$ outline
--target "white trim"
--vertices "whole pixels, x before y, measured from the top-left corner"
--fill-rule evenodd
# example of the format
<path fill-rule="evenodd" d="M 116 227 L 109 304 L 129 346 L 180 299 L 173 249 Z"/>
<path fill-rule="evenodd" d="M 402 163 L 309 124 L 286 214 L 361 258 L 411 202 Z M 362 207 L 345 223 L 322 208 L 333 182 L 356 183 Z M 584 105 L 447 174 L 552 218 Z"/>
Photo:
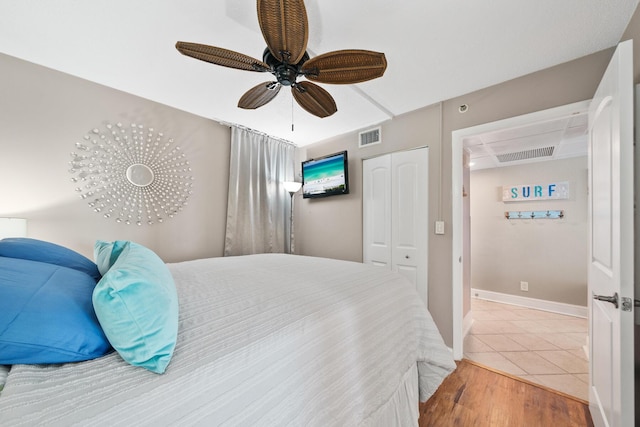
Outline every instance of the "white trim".
<path fill-rule="evenodd" d="M 485 300 L 524 307 L 539 310 L 577 317 L 584 318 L 588 318 L 588 308 L 585 306 L 581 306 L 520 296 L 472 288 L 471 293 L 474 297 Z"/>
<path fill-rule="evenodd" d="M 466 337 L 470 331 L 471 328 L 475 320 L 474 320 L 472 311 L 469 311 L 463 320 L 463 337 Z"/>
<path fill-rule="evenodd" d="M 583 347 L 582 347 L 588 361 L 589 359 L 589 335 L 587 335 L 586 340 L 585 346 L 584 344 Z"/>
<path fill-rule="evenodd" d="M 463 136 L 460 131 L 452 131 L 452 138 L 452 255 L 452 327 L 453 355 L 455 360 L 461 360 L 463 356 L 463 343 L 464 339 L 463 328 L 463 266 L 462 262 L 463 246 L 463 203 L 462 199 L 463 173 Z"/>
<path fill-rule="evenodd" d="M 486 132 L 502 129 L 524 126 L 530 124 L 554 119 L 560 117 L 587 111 L 590 101 L 588 100 L 545 110 L 453 131 L 451 148 L 452 158 L 451 168 L 452 186 L 452 304 L 453 351 L 455 360 L 460 360 L 463 355 L 463 281 L 462 277 L 463 235 L 463 220 L 462 216 L 463 208 L 462 195 L 463 177 L 463 145 L 465 139 Z"/>

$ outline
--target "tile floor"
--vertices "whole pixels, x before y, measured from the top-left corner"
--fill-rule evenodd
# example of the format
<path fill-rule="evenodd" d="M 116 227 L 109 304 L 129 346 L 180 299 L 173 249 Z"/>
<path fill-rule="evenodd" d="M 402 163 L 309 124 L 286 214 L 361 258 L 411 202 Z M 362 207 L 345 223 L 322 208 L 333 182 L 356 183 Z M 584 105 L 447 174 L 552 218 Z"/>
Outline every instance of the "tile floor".
<path fill-rule="evenodd" d="M 472 298 L 471 309 L 474 322 L 464 342 L 464 357 L 485 365 L 588 401 L 588 358 L 583 347 L 587 343 L 588 328 L 587 319 L 580 318 Z"/>

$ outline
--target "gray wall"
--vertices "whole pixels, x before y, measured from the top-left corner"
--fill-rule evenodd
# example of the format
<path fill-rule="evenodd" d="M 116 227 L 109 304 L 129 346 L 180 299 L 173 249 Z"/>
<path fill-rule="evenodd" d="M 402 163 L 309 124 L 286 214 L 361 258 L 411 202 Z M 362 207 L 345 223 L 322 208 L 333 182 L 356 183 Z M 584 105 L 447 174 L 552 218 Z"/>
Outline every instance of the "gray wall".
<path fill-rule="evenodd" d="M 524 165 L 486 169 L 472 172 L 470 193 L 471 207 L 471 286 L 478 289 L 581 306 L 587 306 L 587 260 L 588 256 L 587 197 L 587 157 L 577 157 L 572 159 L 555 160 Z M 507 185 L 550 183 L 568 181 L 570 188 L 570 199 L 509 202 L 502 202 L 502 186 Z M 504 211 L 528 211 L 533 210 L 563 210 L 565 215 L 562 219 L 523 219 L 507 220 L 504 215 Z M 520 291 L 520 281 L 528 282 L 529 292 Z"/>
<path fill-rule="evenodd" d="M 349 158 L 349 172 L 350 194 L 322 199 L 296 199 L 298 210 L 296 218 L 297 229 L 296 246 L 302 254 L 362 262 L 362 160 L 389 152 L 429 145 L 429 164 L 430 170 L 437 166 L 439 147 L 435 142 L 438 138 L 438 107 L 432 107 L 398 117 L 391 122 L 383 124 L 382 133 L 383 143 L 358 149 L 358 134 L 354 133 L 322 143 L 305 147 L 307 158 L 317 157 L 341 150 L 347 149 Z M 429 213 L 430 218 L 436 218 L 437 212 L 435 204 L 431 202 Z M 436 194 L 438 180 L 429 184 L 429 194 Z"/>
<path fill-rule="evenodd" d="M 222 255 L 223 249 L 228 185 L 230 130 L 218 123 L 14 58 L 0 54 L 0 216 L 27 217 L 29 237 L 52 241 L 72 248 L 92 258 L 94 239 L 130 239 L 152 248 L 167 262 Z M 75 144 L 92 128 L 102 128 L 104 122 L 136 123 L 162 131 L 176 140 L 190 161 L 194 178 L 194 193 L 184 211 L 160 224 L 138 226 L 119 224 L 94 212 L 77 194 L 69 172 L 70 153 L 76 150 Z"/>
<path fill-rule="evenodd" d="M 362 202 L 361 165 L 362 159 L 371 156 L 426 145 L 430 146 L 429 183 L 429 214 L 431 223 L 439 218 L 445 221 L 445 235 L 430 234 L 429 249 L 429 308 L 447 344 L 452 346 L 453 328 L 452 310 L 451 161 L 452 131 L 590 99 L 593 95 L 614 50 L 607 50 L 443 102 L 441 108 L 437 105 L 412 112 L 382 123 L 383 144 L 357 149 L 357 131 L 306 147 L 308 158 L 344 149 L 349 149 L 350 165 L 351 194 L 324 200 L 303 200 L 298 205 L 296 244 L 303 254 L 325 256 L 358 261 L 362 261 Z M 467 104 L 470 110 L 463 114 L 458 113 L 458 105 Z"/>

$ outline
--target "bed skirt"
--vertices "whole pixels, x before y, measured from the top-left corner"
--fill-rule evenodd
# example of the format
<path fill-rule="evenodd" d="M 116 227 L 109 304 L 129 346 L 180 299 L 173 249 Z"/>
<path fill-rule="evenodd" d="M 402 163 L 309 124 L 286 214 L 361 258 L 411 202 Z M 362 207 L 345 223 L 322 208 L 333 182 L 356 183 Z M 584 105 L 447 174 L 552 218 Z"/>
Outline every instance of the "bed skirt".
<path fill-rule="evenodd" d="M 364 421 L 362 426 L 373 427 L 401 427 L 418 426 L 419 414 L 419 386 L 417 365 L 412 365 L 404 375 L 403 380 L 389 400 L 374 413 L 371 418 Z"/>

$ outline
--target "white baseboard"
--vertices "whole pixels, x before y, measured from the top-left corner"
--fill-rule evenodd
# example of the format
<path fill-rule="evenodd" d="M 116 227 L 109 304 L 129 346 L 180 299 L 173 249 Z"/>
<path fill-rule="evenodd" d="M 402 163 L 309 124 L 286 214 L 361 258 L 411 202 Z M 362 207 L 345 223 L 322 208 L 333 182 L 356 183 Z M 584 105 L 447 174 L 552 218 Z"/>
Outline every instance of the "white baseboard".
<path fill-rule="evenodd" d="M 588 318 L 588 308 L 586 307 L 569 304 L 531 298 L 513 295 L 490 291 L 472 288 L 471 293 L 472 297 L 476 297 L 480 299 L 508 304 L 545 311 L 552 312 L 577 317 L 584 318 Z"/>

